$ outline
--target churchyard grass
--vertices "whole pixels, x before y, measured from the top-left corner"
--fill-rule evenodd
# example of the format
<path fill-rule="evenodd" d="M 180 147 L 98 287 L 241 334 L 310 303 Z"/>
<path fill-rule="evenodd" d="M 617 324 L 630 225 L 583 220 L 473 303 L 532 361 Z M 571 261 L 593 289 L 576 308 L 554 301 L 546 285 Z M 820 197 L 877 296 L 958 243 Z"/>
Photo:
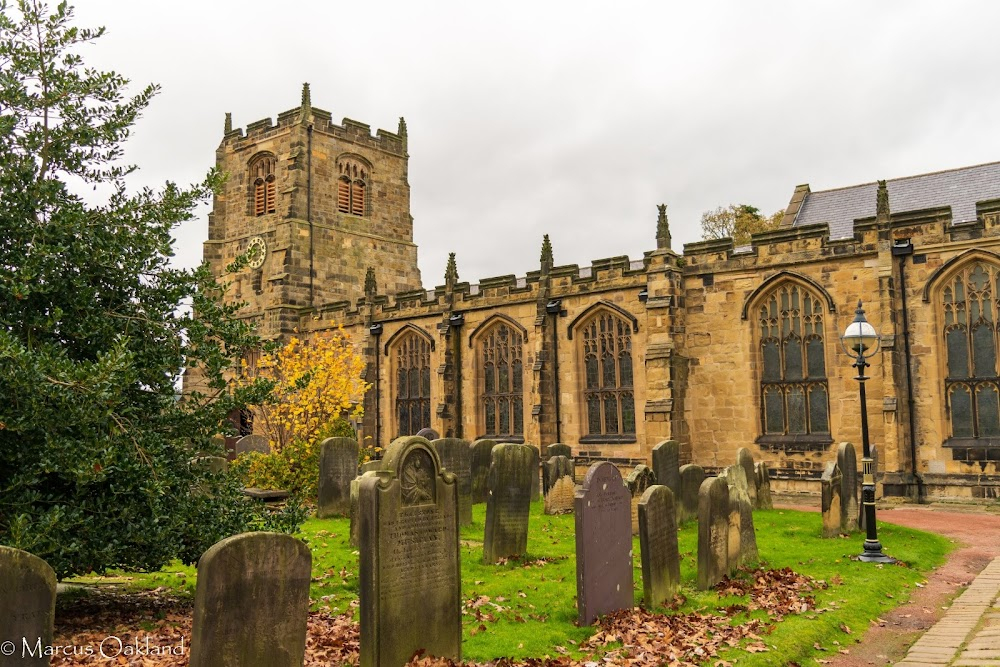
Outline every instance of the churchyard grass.
<path fill-rule="evenodd" d="M 750 654 L 734 651 L 719 657 L 742 665 L 784 665 L 792 661 L 807 665 L 851 646 L 879 616 L 905 600 L 924 579 L 926 571 L 940 564 L 953 545 L 945 538 L 881 522 L 878 532 L 887 553 L 904 561 L 908 567 L 862 564 L 850 558 L 861 550 L 862 534 L 846 538 L 820 539 L 821 517 L 818 511 L 764 510 L 753 512 L 760 555 L 771 568 L 789 567 L 799 573 L 830 583 L 829 588 L 816 592 L 817 610 L 786 615 L 771 633 L 761 636 L 769 651 Z M 463 624 L 463 657 L 472 661 L 504 656 L 529 657 L 579 655 L 577 646 L 595 632 L 591 627 L 576 627 L 574 515 L 545 516 L 540 502 L 532 503 L 527 558 L 494 565 L 482 564 L 485 505 L 473 506 L 473 523 L 461 529 Z M 313 551 L 312 608 L 337 613 L 356 611 L 358 584 L 357 551 L 348 544 L 349 522 L 345 519 L 311 519 L 301 531 Z M 680 612 L 717 613 L 744 600 L 696 590 L 697 523 L 683 523 L 679 535 L 683 603 Z M 144 589 L 162 587 L 194 595 L 195 568 L 176 565 L 148 575 L 116 572 L 97 581 Z M 638 538 L 634 538 L 635 602 L 641 604 L 642 590 Z M 750 618 L 766 618 L 765 611 L 733 615 L 734 624 Z M 96 578 L 82 578 L 75 581 L 93 582 Z"/>

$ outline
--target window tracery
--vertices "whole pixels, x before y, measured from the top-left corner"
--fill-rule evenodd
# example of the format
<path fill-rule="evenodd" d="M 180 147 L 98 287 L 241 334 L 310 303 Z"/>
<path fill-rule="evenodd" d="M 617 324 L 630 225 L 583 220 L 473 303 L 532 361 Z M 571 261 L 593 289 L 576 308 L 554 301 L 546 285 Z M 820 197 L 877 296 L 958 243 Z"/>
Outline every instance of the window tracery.
<path fill-rule="evenodd" d="M 404 336 L 396 347 L 396 374 L 395 401 L 397 421 L 397 436 L 413 435 L 424 428 L 430 428 L 430 396 L 431 392 L 430 351 L 430 342 L 416 333 L 409 333 Z"/>
<path fill-rule="evenodd" d="M 584 324 L 582 338 L 585 382 L 584 397 L 587 435 L 632 435 L 636 433 L 633 385 L 633 371 L 631 341 L 632 337 L 631 325 L 622 318 L 608 311 L 603 310 Z"/>
<path fill-rule="evenodd" d="M 522 334 L 504 322 L 492 326 L 481 340 L 479 350 L 482 363 L 482 388 L 481 413 L 487 437 L 500 437 L 523 436 L 523 339 Z"/>

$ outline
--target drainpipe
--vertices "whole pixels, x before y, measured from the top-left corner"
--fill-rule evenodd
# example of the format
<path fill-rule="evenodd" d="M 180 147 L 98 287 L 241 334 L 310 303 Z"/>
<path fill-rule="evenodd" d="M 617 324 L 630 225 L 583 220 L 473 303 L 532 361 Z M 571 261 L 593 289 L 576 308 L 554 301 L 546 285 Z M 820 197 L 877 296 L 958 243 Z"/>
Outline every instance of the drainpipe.
<path fill-rule="evenodd" d="M 558 335 L 557 318 L 561 315 L 565 315 L 566 311 L 561 309 L 561 300 L 555 299 L 550 301 L 546 305 L 546 313 L 552 316 L 553 354 L 553 389 L 555 396 L 555 410 L 556 442 L 562 442 L 561 433 L 561 417 L 560 394 L 559 371 Z"/>
<path fill-rule="evenodd" d="M 312 157 L 313 125 L 310 123 L 307 127 L 307 204 L 306 215 L 309 228 L 309 264 L 310 268 L 309 291 L 309 303 L 310 307 L 314 307 L 314 235 L 313 222 L 311 213 L 312 207 L 311 169 Z"/>
<path fill-rule="evenodd" d="M 461 328 L 465 320 L 463 313 L 454 314 L 449 317 L 449 325 L 453 330 L 453 359 L 455 390 L 455 438 L 463 438 L 462 392 L 461 333 Z"/>
<path fill-rule="evenodd" d="M 910 239 L 895 240 L 892 250 L 892 255 L 899 258 L 899 267 L 902 321 L 903 346 L 907 388 L 908 423 L 909 427 L 909 444 L 911 463 L 911 473 L 917 485 L 917 503 L 923 502 L 924 496 L 923 482 L 918 472 L 915 414 L 915 401 L 912 382 L 912 362 L 909 338 L 910 334 L 908 320 L 906 277 L 906 257 L 912 255 L 914 251 L 914 247 Z"/>
<path fill-rule="evenodd" d="M 381 423 L 380 400 L 380 360 L 381 354 L 380 341 L 380 337 L 383 331 L 383 325 L 380 323 L 374 323 L 369 328 L 370 333 L 373 337 L 374 341 L 375 361 L 375 379 L 373 384 L 375 416 L 375 445 L 381 447 Z"/>

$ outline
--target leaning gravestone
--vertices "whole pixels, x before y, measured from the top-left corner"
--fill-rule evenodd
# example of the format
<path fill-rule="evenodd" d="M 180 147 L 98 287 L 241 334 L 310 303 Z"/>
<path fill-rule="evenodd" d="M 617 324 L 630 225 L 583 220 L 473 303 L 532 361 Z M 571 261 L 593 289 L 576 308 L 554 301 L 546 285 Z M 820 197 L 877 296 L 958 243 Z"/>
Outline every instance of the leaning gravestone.
<path fill-rule="evenodd" d="M 580 625 L 590 625 L 597 617 L 619 609 L 630 609 L 633 604 L 632 540 L 629 517 L 631 496 L 617 468 L 611 462 L 596 462 L 589 468 L 581 488 L 576 491 L 574 508 L 576 545 L 578 621 Z"/>
<path fill-rule="evenodd" d="M 324 518 L 339 516 L 348 516 L 350 512 L 350 485 L 352 480 L 356 478 L 358 469 L 359 446 L 355 438 L 335 437 L 323 440 L 320 445 L 319 479 L 317 505 L 317 518 Z"/>
<path fill-rule="evenodd" d="M 720 581 L 729 571 L 729 489 L 725 478 L 713 477 L 704 480 L 699 490 L 698 531 L 698 560 L 697 587 L 702 590 L 708 590 Z"/>
<path fill-rule="evenodd" d="M 680 563 L 677 536 L 676 510 L 674 506 L 674 496 L 670 489 L 664 485 L 653 485 L 646 490 L 639 502 L 638 512 L 641 565 L 646 608 L 650 609 L 673 597 L 678 588 L 680 580 Z"/>
<path fill-rule="evenodd" d="M 699 465 L 687 464 L 680 467 L 679 472 L 681 483 L 680 497 L 676 499 L 678 511 L 678 523 L 684 522 L 696 518 L 699 511 L 699 500 L 700 488 L 705 479 L 705 472 Z"/>
<path fill-rule="evenodd" d="M 424 649 L 428 655 L 459 660 L 461 656 L 461 599 L 460 595 L 457 480 L 453 474 L 443 471 L 436 450 L 422 436 L 399 437 L 387 448 L 383 470 L 365 474 L 360 481 L 359 533 L 360 589 L 360 666 L 365 667 L 401 667 L 417 650 Z"/>
<path fill-rule="evenodd" d="M 747 482 L 747 491 L 752 507 L 755 507 L 757 503 L 757 496 L 754 470 L 755 464 L 751 453 L 747 448 L 742 447 L 737 450 L 736 464 L 741 466 L 744 471 L 744 476 Z"/>
<path fill-rule="evenodd" d="M 492 449 L 497 443 L 493 440 L 487 439 L 480 439 L 470 443 L 472 487 L 472 500 L 473 504 L 485 503 L 487 498 L 487 485 Z"/>
<path fill-rule="evenodd" d="M 638 504 L 645 490 L 656 483 L 655 476 L 648 466 L 639 463 L 635 468 L 627 477 L 625 481 L 631 495 L 631 523 L 633 535 L 638 535 L 639 531 L 638 512 Z"/>
<path fill-rule="evenodd" d="M 575 462 L 571 459 L 563 455 L 556 455 L 551 457 L 546 461 L 542 463 L 542 485 L 543 496 L 547 496 L 551 488 L 560 477 L 569 476 L 575 483 Z"/>
<path fill-rule="evenodd" d="M 252 451 L 266 454 L 270 453 L 270 443 L 267 437 L 259 435 L 247 435 L 236 441 L 234 451 L 237 456 L 244 453 Z"/>
<path fill-rule="evenodd" d="M 199 561 L 191 644 L 190 667 L 301 667 L 304 659 L 311 573 L 311 552 L 303 542 L 284 534 L 261 532 L 239 534 L 220 541 L 207 550 Z"/>
<path fill-rule="evenodd" d="M 821 477 L 821 505 L 823 528 L 822 535 L 826 538 L 839 536 L 842 530 L 842 474 L 837 463 L 831 461 L 826 467 Z"/>
<path fill-rule="evenodd" d="M 842 477 L 840 497 L 841 503 L 841 530 L 847 533 L 858 531 L 859 497 L 860 483 L 856 453 L 852 443 L 844 442 L 839 445 L 838 449 L 837 462 Z"/>
<path fill-rule="evenodd" d="M 472 473 L 471 452 L 468 441 L 456 438 L 436 439 L 430 443 L 438 453 L 443 469 L 456 475 L 458 484 L 459 519 L 461 527 L 472 523 Z"/>
<path fill-rule="evenodd" d="M 672 440 L 666 440 L 656 445 L 652 451 L 652 469 L 658 484 L 664 485 L 671 489 L 675 499 L 679 499 L 680 489 L 679 454 L 679 442 Z"/>
<path fill-rule="evenodd" d="M 575 491 L 576 486 L 572 478 L 567 476 L 563 476 L 558 479 L 545 496 L 544 503 L 544 513 L 547 515 L 553 515 L 569 513 L 573 512 Z"/>
<path fill-rule="evenodd" d="M 0 667 L 12 667 L 16 665 L 50 665 L 50 658 L 44 651 L 52 645 L 56 594 L 56 576 L 53 570 L 44 560 L 24 551 L 0 545 L 0 650 Z M 12 646 L 13 650 L 9 654 L 6 648 Z"/>
<path fill-rule="evenodd" d="M 757 493 L 757 501 L 754 509 L 773 509 L 773 502 L 771 494 L 769 470 L 765 462 L 760 462 L 755 464 L 754 469 L 754 476 Z"/>
<path fill-rule="evenodd" d="M 488 491 L 484 540 L 484 562 L 488 564 L 496 563 L 501 558 L 522 556 L 526 553 L 531 497 L 531 477 L 538 477 L 535 462 L 538 450 L 528 445 L 516 444 L 498 444 L 493 449 L 488 481 Z"/>
<path fill-rule="evenodd" d="M 730 501 L 730 559 L 732 567 L 755 562 L 759 559 L 753 516 L 753 509 L 747 489 L 752 485 L 745 475 L 745 468 L 738 464 L 726 468 L 723 473 L 729 487 Z M 732 551 L 735 544 L 736 551 Z"/>
<path fill-rule="evenodd" d="M 549 460 L 556 456 L 563 456 L 569 459 L 573 459 L 572 449 L 569 445 L 562 443 L 553 443 L 547 447 L 547 455 Z"/>

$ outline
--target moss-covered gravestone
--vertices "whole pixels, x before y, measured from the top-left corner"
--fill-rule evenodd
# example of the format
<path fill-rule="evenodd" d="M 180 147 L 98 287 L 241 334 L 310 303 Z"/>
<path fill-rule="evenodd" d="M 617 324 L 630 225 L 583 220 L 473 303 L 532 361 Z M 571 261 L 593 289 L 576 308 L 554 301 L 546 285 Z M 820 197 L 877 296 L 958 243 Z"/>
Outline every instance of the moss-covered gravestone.
<path fill-rule="evenodd" d="M 468 441 L 456 438 L 444 438 L 432 441 L 431 444 L 438 454 L 443 469 L 454 474 L 457 478 L 458 490 L 459 516 L 460 526 L 472 524 L 472 466 L 470 445 Z"/>
<path fill-rule="evenodd" d="M 646 489 L 655 484 L 656 482 L 655 476 L 650 468 L 643 464 L 639 464 L 626 477 L 625 482 L 631 494 L 631 523 L 633 535 L 639 535 L 638 508 L 639 502 Z"/>
<path fill-rule="evenodd" d="M 369 470 L 363 471 L 361 475 L 350 482 L 350 525 L 349 544 L 354 547 L 359 547 L 359 542 L 360 520 L 359 514 L 360 510 L 360 482 L 362 477 L 369 476 L 377 476 L 375 471 L 381 469 L 381 461 L 378 461 L 379 466 L 374 466 Z"/>
<path fill-rule="evenodd" d="M 359 483 L 360 639 L 360 663 L 362 667 L 401 667 L 421 648 L 429 655 L 458 660 L 461 655 L 461 601 L 458 530 L 458 500 L 456 475 L 443 470 L 436 451 L 426 439 L 414 435 L 397 439 L 387 448 L 383 469 L 362 476 Z"/>
<path fill-rule="evenodd" d="M 860 482 L 856 452 L 853 444 L 849 442 L 839 444 L 837 462 L 841 475 L 841 489 L 840 493 L 841 507 L 841 529 L 848 534 L 859 530 L 859 504 Z"/>
<path fill-rule="evenodd" d="M 25 551 L 0 545 L 0 646 L 13 646 L 14 650 L 8 655 L 7 651 L 0 652 L 0 667 L 13 667 L 17 665 L 41 666 L 50 664 L 49 656 L 43 653 L 52 644 L 56 589 L 56 577 L 52 568 L 43 560 Z"/>
<path fill-rule="evenodd" d="M 479 439 L 469 445 L 471 457 L 472 487 L 472 500 L 473 504 L 485 503 L 487 498 L 487 484 L 490 465 L 492 448 L 497 444 L 493 439 Z"/>
<path fill-rule="evenodd" d="M 572 459 L 572 450 L 571 446 L 563 443 L 553 443 L 547 447 L 547 456 L 549 460 L 556 456 L 563 456 L 568 459 Z"/>
<path fill-rule="evenodd" d="M 324 518 L 339 516 L 348 516 L 350 512 L 350 482 L 357 477 L 359 449 L 356 439 L 343 437 L 334 437 L 323 440 L 320 444 L 320 453 L 317 510 L 317 518 Z"/>
<path fill-rule="evenodd" d="M 720 581 L 729 571 L 729 537 L 730 515 L 729 488 L 725 478 L 713 477 L 704 480 L 699 490 L 698 531 L 698 562 L 697 587 L 702 590 L 708 590 Z"/>
<path fill-rule="evenodd" d="M 679 442 L 672 440 L 667 440 L 659 443 L 652 449 L 652 467 L 657 483 L 669 487 L 675 499 L 679 499 L 680 485 Z"/>
<path fill-rule="evenodd" d="M 527 445 L 532 451 L 532 472 L 530 482 L 531 483 L 530 496 L 532 503 L 540 498 L 540 454 L 538 448 L 533 445 Z"/>
<path fill-rule="evenodd" d="M 769 470 L 765 462 L 759 462 L 754 465 L 756 492 L 757 492 L 755 509 L 773 509 L 773 502 L 771 492 Z"/>
<path fill-rule="evenodd" d="M 537 478 L 537 449 L 529 445 L 513 444 L 498 444 L 493 449 L 489 474 L 484 542 L 484 563 L 491 564 L 502 558 L 523 556 L 526 552 L 531 497 L 531 478 Z"/>
<path fill-rule="evenodd" d="M 673 494 L 669 488 L 663 485 L 654 485 L 647 488 L 638 504 L 638 513 L 641 565 L 643 581 L 644 597 L 647 608 L 651 609 L 672 598 L 678 589 L 680 578 L 680 562 L 677 537 L 676 511 Z"/>
<path fill-rule="evenodd" d="M 547 515 L 553 515 L 569 513 L 573 513 L 575 492 L 576 487 L 572 477 L 564 476 L 558 479 L 545 496 L 544 503 L 544 513 Z"/>
<path fill-rule="evenodd" d="M 546 461 L 542 463 L 542 487 L 543 495 L 547 496 L 550 490 L 557 480 L 564 476 L 569 476 L 575 483 L 575 462 L 571 459 L 563 455 L 553 455 Z"/>
<path fill-rule="evenodd" d="M 739 464 L 725 468 L 722 475 L 726 480 L 729 487 L 730 503 L 730 557 L 731 569 L 744 564 L 754 563 L 759 559 L 753 515 L 753 509 L 748 492 L 748 488 L 753 485 L 745 476 L 745 467 Z"/>
<path fill-rule="evenodd" d="M 578 618 L 580 625 L 589 625 L 599 616 L 621 609 L 631 608 L 633 604 L 632 538 L 630 520 L 631 495 L 616 467 L 610 462 L 596 462 L 589 468 L 581 488 L 576 491 L 575 508 Z"/>
<path fill-rule="evenodd" d="M 742 447 L 737 450 L 736 464 L 743 468 L 745 478 L 748 482 L 747 487 L 747 491 L 752 507 L 756 506 L 757 486 L 756 488 L 754 469 L 755 463 L 749 449 Z"/>
<path fill-rule="evenodd" d="M 270 453 L 270 443 L 268 438 L 260 435 L 247 435 L 237 440 L 234 447 L 235 455 L 238 455 L 249 452 L 257 452 L 265 454 Z"/>
<path fill-rule="evenodd" d="M 836 462 L 829 462 L 821 476 L 821 507 L 823 528 L 822 533 L 826 538 L 839 536 L 843 530 L 842 515 L 842 475 L 839 466 Z"/>
<path fill-rule="evenodd" d="M 204 553 L 199 562 L 191 644 L 190 667 L 301 667 L 304 657 L 311 571 L 311 553 L 303 542 L 284 534 L 257 532 L 237 535 L 218 542 Z"/>
<path fill-rule="evenodd" d="M 687 464 L 679 468 L 680 481 L 680 497 L 676 499 L 677 503 L 679 523 L 697 518 L 699 510 L 699 494 L 701 486 L 705 479 L 705 472 L 699 465 Z"/>

